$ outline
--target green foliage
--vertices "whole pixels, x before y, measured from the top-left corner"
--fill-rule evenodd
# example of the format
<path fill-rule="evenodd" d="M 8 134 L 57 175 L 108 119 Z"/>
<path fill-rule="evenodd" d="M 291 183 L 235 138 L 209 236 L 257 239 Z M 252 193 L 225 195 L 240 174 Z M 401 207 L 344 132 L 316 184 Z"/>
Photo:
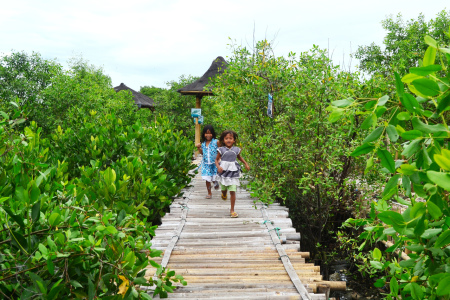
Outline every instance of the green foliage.
<path fill-rule="evenodd" d="M 51 82 L 51 78 L 62 73 L 62 67 L 57 63 L 53 61 L 43 59 L 40 54 L 34 52 L 29 55 L 24 52 L 14 52 L 9 55 L 2 56 L 0 59 L 0 109 L 4 111 L 9 111 L 11 107 L 7 104 L 19 97 L 20 101 L 19 105 L 34 103 L 39 100 L 39 92 L 48 87 Z"/>
<path fill-rule="evenodd" d="M 378 287 L 388 284 L 391 290 L 386 299 L 426 299 L 450 299 L 450 228 L 449 192 L 450 188 L 450 159 L 449 142 L 450 132 L 448 126 L 450 103 L 450 76 L 448 71 L 449 65 L 444 62 L 449 60 L 450 48 L 443 47 L 430 36 L 425 36 L 424 42 L 429 45 L 418 68 L 410 68 L 410 72 L 402 77 L 395 73 L 396 93 L 374 100 L 354 99 L 343 108 L 343 114 L 352 119 L 354 115 L 361 115 L 372 120 L 367 128 L 370 132 L 361 145 L 350 155 L 354 156 L 367 155 L 371 161 L 377 160 L 381 165 L 382 178 L 387 180 L 380 199 L 371 203 L 370 216 L 365 220 L 347 220 L 349 224 L 364 226 L 365 231 L 360 237 L 365 240 L 364 244 L 392 239 L 393 245 L 387 249 L 385 255 L 397 251 L 399 258 L 384 257 L 379 249 L 373 250 L 370 265 L 383 275 L 376 283 Z M 400 254 L 405 248 L 411 251 L 407 260 L 400 260 Z M 392 208 L 399 203 L 405 207 L 405 211 L 397 212 Z M 378 165 L 375 164 L 367 165 L 366 172 Z M 447 60 L 438 59 L 443 56 L 447 56 Z M 336 103 L 331 103 L 336 110 Z"/>
<path fill-rule="evenodd" d="M 412 19 L 404 22 L 400 13 L 396 18 L 389 17 L 382 22 L 382 26 L 387 32 L 383 42 L 384 48 L 374 43 L 368 46 L 359 46 L 354 57 L 360 60 L 360 69 L 370 74 L 381 74 L 385 76 L 391 75 L 394 71 L 398 73 L 402 76 L 406 74 L 411 67 L 417 67 L 419 60 L 423 57 L 428 46 L 423 36 L 428 35 L 439 43 L 444 45 L 449 43 L 450 39 L 444 33 L 448 31 L 450 24 L 450 11 L 443 10 L 437 14 L 436 18 L 426 22 L 422 14 L 419 15 L 417 19 Z"/>
<path fill-rule="evenodd" d="M 104 74 L 102 68 L 97 68 L 80 59 L 71 61 L 69 70 L 63 71 L 61 66 L 55 62 L 44 60 L 36 52 L 31 55 L 22 52 L 3 57 L 0 64 L 0 109 L 8 112 L 10 108 L 8 103 L 18 98 L 21 105 L 25 104 L 28 122 L 35 121 L 43 130 L 46 135 L 57 126 L 77 128 L 83 121 L 86 115 L 92 110 L 97 110 L 101 115 L 113 114 L 120 118 L 127 124 L 132 124 L 138 120 L 146 122 L 152 114 L 148 109 L 137 110 L 130 93 L 121 92 L 117 94 L 112 88 L 110 78 Z"/>
<path fill-rule="evenodd" d="M 171 81 L 167 83 L 169 89 L 163 89 L 145 86 L 141 88 L 140 92 L 154 99 L 156 106 L 155 111 L 169 118 L 171 123 L 179 130 L 182 130 L 184 134 L 193 140 L 194 138 L 194 130 L 193 121 L 190 113 L 190 109 L 195 107 L 195 96 L 184 96 L 177 92 L 177 90 L 189 84 L 198 79 L 198 78 L 190 76 L 181 76 L 178 81 Z"/>
<path fill-rule="evenodd" d="M 33 122 L 21 132 L 13 132 L 13 127 L 24 119 L 18 111 L 11 121 L 6 113 L 1 112 L 0 131 L 0 257 L 0 294 L 6 298 L 28 299 L 32 298 L 47 299 L 77 298 L 84 299 L 100 298 L 105 299 L 150 299 L 146 292 L 136 290 L 136 286 L 155 286 L 155 295 L 165 296 L 172 291 L 173 281 L 186 284 L 181 276 L 163 268 L 149 258 L 161 255 L 160 251 L 152 250 L 150 240 L 156 227 L 150 223 L 162 215 L 172 199 L 190 179 L 186 172 L 190 169 L 191 143 L 178 132 L 174 132 L 166 119 L 159 119 L 152 128 L 144 128 L 138 123 L 132 126 L 121 126 L 122 121 L 111 115 L 96 117 L 94 111 L 75 136 L 71 128 L 64 131 L 59 127 L 50 140 L 42 137 L 42 130 Z M 146 267 L 150 264 L 157 269 L 156 278 L 144 279 Z M 114 146 L 108 143 L 116 143 L 119 150 L 107 156 Z M 79 173 L 70 169 L 79 167 Z M 84 156 L 76 151 L 86 151 Z"/>
<path fill-rule="evenodd" d="M 354 160 L 348 157 L 354 134 L 352 130 L 355 120 L 348 122 L 342 126 L 333 124 L 327 120 L 328 116 L 333 119 L 341 117 L 341 108 L 337 108 L 330 112 L 326 110 L 327 102 L 340 96 L 350 89 L 356 92 L 360 89 L 357 78 L 347 73 L 340 73 L 337 67 L 333 67 L 325 51 L 315 47 L 310 51 L 297 55 L 291 52 L 287 58 L 274 56 L 271 46 L 267 41 L 260 41 L 252 52 L 242 47 L 235 47 L 227 69 L 224 74 L 212 84 L 215 97 L 209 102 L 215 104 L 215 122 L 220 123 L 223 129 L 234 129 L 239 135 L 240 145 L 243 149 L 243 155 L 252 167 L 250 173 L 252 180 L 251 188 L 254 195 L 268 203 L 278 200 L 286 201 L 292 215 L 300 216 L 295 221 L 302 234 L 302 245 L 313 252 L 316 244 L 326 242 L 327 230 L 332 230 L 340 210 L 347 211 L 348 190 L 345 181 L 353 169 Z M 268 93 L 272 93 L 274 100 L 274 119 L 266 116 Z M 346 105 L 343 101 L 338 105 Z"/>

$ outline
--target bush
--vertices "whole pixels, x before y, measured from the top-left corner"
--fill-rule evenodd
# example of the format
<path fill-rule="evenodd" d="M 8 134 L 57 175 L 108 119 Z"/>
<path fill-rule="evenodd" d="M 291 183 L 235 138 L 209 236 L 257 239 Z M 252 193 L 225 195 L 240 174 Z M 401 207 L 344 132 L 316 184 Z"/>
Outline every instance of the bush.
<path fill-rule="evenodd" d="M 409 68 L 409 73 L 402 77 L 395 73 L 396 94 L 391 97 L 386 95 L 377 99 L 348 99 L 332 102 L 334 109 L 339 109 L 351 119 L 356 115 L 364 115 L 365 119 L 361 127 L 371 130 L 361 145 L 353 151 L 352 156 L 367 156 L 366 171 L 376 167 L 378 161 L 383 175 L 379 180 L 386 181 L 380 200 L 371 202 L 371 210 L 368 218 L 359 220 L 349 219 L 347 223 L 363 226 L 365 231 L 360 237 L 364 241 L 362 246 L 375 242 L 392 240 L 393 245 L 385 251 L 375 248 L 372 252 L 370 264 L 372 270 L 384 274 L 375 284 L 378 288 L 388 284 L 390 291 L 385 298 L 390 299 L 450 299 L 450 210 L 449 206 L 450 174 L 449 127 L 450 91 L 448 67 L 441 58 L 446 57 L 447 63 L 450 59 L 450 49 L 441 45 L 428 35 L 423 39 L 428 46 L 423 59 L 418 68 Z M 409 259 L 401 260 L 401 254 L 405 249 L 410 250 Z M 394 204 L 401 204 L 406 208 L 402 213 L 393 208 Z M 388 254 L 397 252 L 398 258 Z"/>
<path fill-rule="evenodd" d="M 137 285 L 156 286 L 155 294 L 163 296 L 172 291 L 172 283 L 179 281 L 185 284 L 182 278 L 171 271 L 163 269 L 149 258 L 160 255 L 160 251 L 152 250 L 149 242 L 156 226 L 152 225 L 164 212 L 171 200 L 190 179 L 186 172 L 191 168 L 190 155 L 193 149 L 188 141 L 178 132 L 173 132 L 166 119 L 160 119 L 154 128 L 143 128 L 139 123 L 132 126 L 120 126 L 121 120 L 111 115 L 102 118 L 91 115 L 92 124 L 86 120 L 78 135 L 73 134 L 73 130 L 59 128 L 50 140 L 41 138 L 42 129 L 33 122 L 20 133 L 14 132 L 12 126 L 21 122 L 20 113 L 16 113 L 15 120 L 10 121 L 6 114 L 2 112 L 3 119 L 0 123 L 0 211 L 1 236 L 0 249 L 0 292 L 4 298 L 28 298 L 58 299 L 67 297 L 92 299 L 98 297 L 106 299 L 139 298 L 150 299 L 147 294 L 136 289 Z M 145 268 L 149 263 L 157 269 L 157 279 L 144 279 Z M 114 142 L 119 143 L 118 148 L 124 149 L 111 154 L 107 151 L 114 148 Z M 161 139 L 166 145 L 158 145 Z M 118 138 L 110 140 L 115 134 Z M 73 150 L 74 158 L 69 155 Z"/>

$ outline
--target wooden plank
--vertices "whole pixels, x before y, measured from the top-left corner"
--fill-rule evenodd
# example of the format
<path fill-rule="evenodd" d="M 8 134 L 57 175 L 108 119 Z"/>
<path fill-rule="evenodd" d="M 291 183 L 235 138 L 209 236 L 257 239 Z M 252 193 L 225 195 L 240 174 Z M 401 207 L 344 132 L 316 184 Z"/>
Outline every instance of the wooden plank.
<path fill-rule="evenodd" d="M 180 236 L 184 226 L 185 225 L 188 212 L 188 207 L 184 205 L 184 209 L 182 214 L 181 221 L 175 233 L 171 238 L 171 240 L 164 253 L 164 255 L 160 264 L 163 268 L 167 267 L 171 254 L 171 253 L 177 242 Z M 190 201 L 188 196 L 187 199 L 186 203 Z"/>
<path fill-rule="evenodd" d="M 261 202 L 260 207 L 261 213 L 270 234 L 273 242 L 276 247 L 280 257 L 287 272 L 294 285 L 297 289 L 302 298 L 302 299 L 306 299 L 311 300 L 311 298 L 309 294 L 295 271 L 294 267 L 290 261 L 289 257 L 284 250 L 276 233 L 275 228 L 271 223 L 264 205 Z"/>

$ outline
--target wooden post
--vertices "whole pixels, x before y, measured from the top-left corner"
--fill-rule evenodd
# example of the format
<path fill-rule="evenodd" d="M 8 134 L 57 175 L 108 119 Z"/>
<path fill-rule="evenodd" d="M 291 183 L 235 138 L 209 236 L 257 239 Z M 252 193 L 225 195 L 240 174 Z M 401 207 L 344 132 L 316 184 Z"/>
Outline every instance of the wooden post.
<path fill-rule="evenodd" d="M 195 144 L 201 143 L 200 142 L 201 126 L 198 122 L 198 118 L 195 118 Z M 196 97 L 196 104 L 195 108 L 201 108 L 201 100 L 202 96 L 197 94 Z M 198 150 L 195 151 L 195 155 L 196 157 L 199 153 Z"/>

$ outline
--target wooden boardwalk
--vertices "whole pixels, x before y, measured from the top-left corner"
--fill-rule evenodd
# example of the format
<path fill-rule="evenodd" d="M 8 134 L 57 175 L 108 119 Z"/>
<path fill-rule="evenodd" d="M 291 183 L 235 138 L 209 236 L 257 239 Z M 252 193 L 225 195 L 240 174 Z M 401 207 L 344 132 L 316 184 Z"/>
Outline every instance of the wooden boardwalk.
<path fill-rule="evenodd" d="M 230 218 L 230 202 L 222 200 L 219 191 L 213 191 L 213 199 L 206 199 L 206 188 L 204 182 L 198 174 L 182 197 L 174 200 L 168 213 L 162 218 L 162 223 L 156 231 L 156 235 L 152 240 L 152 248 L 164 251 L 164 257 L 153 259 L 157 262 L 183 276 L 189 285 L 184 287 L 180 285 L 173 293 L 169 294 L 169 299 L 314 299 L 326 299 L 326 295 L 317 293 L 327 282 L 323 282 L 319 267 L 304 261 L 310 253 L 300 252 L 300 234 L 296 232 L 288 215 L 288 209 L 276 203 L 266 207 L 261 204 L 254 204 L 254 200 L 246 190 L 238 187 L 235 211 L 239 213 L 239 218 Z M 154 268 L 148 270 L 147 276 L 153 276 Z"/>

